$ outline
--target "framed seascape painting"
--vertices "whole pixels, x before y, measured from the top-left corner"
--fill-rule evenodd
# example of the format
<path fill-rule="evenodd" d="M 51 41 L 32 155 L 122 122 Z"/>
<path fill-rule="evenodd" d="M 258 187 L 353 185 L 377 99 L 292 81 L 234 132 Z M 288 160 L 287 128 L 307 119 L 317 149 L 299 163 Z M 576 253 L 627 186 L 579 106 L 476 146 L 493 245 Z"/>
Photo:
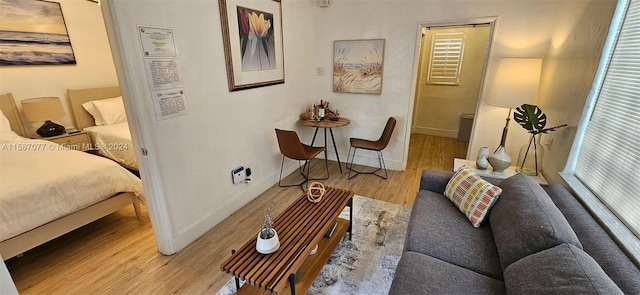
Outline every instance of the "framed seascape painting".
<path fill-rule="evenodd" d="M 0 65 L 46 65 L 77 64 L 73 51 L 64 20 L 60 4 L 55 2 L 36 0 L 0 0 Z"/>
<path fill-rule="evenodd" d="M 367 40 L 348 40 L 334 41 L 333 80 L 333 92 L 374 94 L 381 94 L 382 81 L 383 75 L 384 47 L 385 43 L 385 39 L 371 39 Z"/>
<path fill-rule="evenodd" d="M 284 83 L 284 74 L 282 30 L 281 5 L 280 1 L 268 0 L 219 0 L 227 74 L 229 90 L 233 91 Z"/>

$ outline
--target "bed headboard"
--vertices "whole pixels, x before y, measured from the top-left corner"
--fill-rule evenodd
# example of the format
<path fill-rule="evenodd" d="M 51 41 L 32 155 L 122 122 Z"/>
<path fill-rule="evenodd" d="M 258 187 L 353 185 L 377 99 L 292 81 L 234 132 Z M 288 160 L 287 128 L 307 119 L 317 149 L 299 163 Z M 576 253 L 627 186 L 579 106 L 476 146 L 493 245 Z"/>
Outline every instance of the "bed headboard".
<path fill-rule="evenodd" d="M 94 118 L 82 107 L 82 104 L 89 101 L 111 98 L 121 96 L 121 93 L 119 87 L 106 87 L 102 88 L 74 89 L 67 89 L 67 92 L 72 113 L 77 129 L 81 130 L 87 127 L 94 126 L 95 124 Z"/>
<path fill-rule="evenodd" d="M 5 94 L 0 94 L 0 108 L 9 121 L 12 129 L 15 133 L 23 137 L 29 137 L 24 126 L 18 110 L 16 106 L 15 102 L 11 93 Z"/>

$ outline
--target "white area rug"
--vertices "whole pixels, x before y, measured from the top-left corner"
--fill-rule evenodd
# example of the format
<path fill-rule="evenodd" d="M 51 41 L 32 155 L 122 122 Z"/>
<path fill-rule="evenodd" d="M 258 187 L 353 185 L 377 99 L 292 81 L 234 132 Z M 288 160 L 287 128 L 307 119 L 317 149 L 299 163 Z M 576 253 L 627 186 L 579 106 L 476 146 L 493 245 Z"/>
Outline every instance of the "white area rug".
<path fill-rule="evenodd" d="M 356 195 L 353 200 L 354 207 L 353 240 L 349 241 L 348 234 L 343 238 L 314 282 L 307 294 L 387 294 L 398 262 L 403 248 L 406 229 L 411 208 Z M 232 278 L 216 295 L 224 295 L 233 294 L 236 290 L 234 281 Z M 340 216 L 346 219 L 350 216 L 348 206 Z"/>

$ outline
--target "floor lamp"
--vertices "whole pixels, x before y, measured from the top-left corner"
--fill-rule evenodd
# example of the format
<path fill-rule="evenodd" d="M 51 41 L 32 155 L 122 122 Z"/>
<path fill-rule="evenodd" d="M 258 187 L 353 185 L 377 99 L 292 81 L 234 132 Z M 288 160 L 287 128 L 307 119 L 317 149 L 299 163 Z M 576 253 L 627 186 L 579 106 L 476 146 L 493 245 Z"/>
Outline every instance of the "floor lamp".
<path fill-rule="evenodd" d="M 537 105 L 537 100 L 540 76 L 542 63 L 542 59 L 518 58 L 502 58 L 499 62 L 493 81 L 491 82 L 486 103 L 490 105 L 509 109 L 508 114 L 499 145 L 495 151 L 489 158 L 489 162 L 495 171 L 502 172 L 511 165 L 511 159 L 505 151 L 505 147 L 511 115 L 511 110 L 524 104 L 528 104 Z"/>

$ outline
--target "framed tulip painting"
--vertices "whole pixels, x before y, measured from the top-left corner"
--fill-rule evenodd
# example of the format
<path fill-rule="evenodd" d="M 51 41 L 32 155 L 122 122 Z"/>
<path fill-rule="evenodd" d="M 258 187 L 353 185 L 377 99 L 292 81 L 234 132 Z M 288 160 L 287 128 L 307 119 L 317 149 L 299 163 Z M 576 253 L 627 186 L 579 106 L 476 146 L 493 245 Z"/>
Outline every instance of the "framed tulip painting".
<path fill-rule="evenodd" d="M 272 0 L 219 0 L 224 48 L 229 91 L 233 91 L 265 86 L 284 83 L 284 74 L 281 9 L 281 2 Z"/>

